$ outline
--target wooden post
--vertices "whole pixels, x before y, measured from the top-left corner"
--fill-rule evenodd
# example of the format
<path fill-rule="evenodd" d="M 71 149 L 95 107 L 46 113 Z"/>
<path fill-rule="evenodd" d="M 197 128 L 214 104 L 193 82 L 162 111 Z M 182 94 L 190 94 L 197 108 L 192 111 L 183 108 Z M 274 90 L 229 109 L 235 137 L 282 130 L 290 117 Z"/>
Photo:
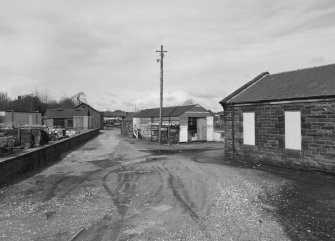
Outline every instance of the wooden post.
<path fill-rule="evenodd" d="M 158 51 L 158 50 L 155 52 L 160 52 L 160 104 L 159 119 L 160 117 L 159 124 L 159 144 L 161 145 L 162 138 L 162 134 L 161 130 L 162 126 L 162 117 L 163 99 L 163 62 L 164 52 L 168 52 L 163 50 L 163 45 L 161 45 L 161 50 Z"/>
<path fill-rule="evenodd" d="M 167 140 L 168 144 L 172 144 L 170 142 L 170 124 L 167 129 L 167 133 L 168 131 L 167 136 Z"/>
<path fill-rule="evenodd" d="M 21 132 L 21 128 L 18 128 L 18 139 L 20 147 L 21 145 L 21 135 L 22 137 Z"/>

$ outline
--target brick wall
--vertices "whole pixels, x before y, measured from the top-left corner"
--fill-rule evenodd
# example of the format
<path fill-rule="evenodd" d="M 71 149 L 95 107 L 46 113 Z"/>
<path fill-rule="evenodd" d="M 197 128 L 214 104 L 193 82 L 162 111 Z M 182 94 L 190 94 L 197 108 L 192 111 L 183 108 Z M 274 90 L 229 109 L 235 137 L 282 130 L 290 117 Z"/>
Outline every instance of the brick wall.
<path fill-rule="evenodd" d="M 259 163 L 266 163 L 294 168 L 323 171 L 333 173 L 335 173 L 335 102 L 316 102 L 312 103 L 271 104 L 262 104 L 251 106 L 244 106 L 236 107 L 226 106 L 224 119 L 225 157 L 232 160 L 234 153 L 234 159 L 238 161 L 249 161 Z M 293 150 L 285 149 L 285 121 L 284 110 L 297 110 L 301 111 L 301 120 L 302 150 Z M 255 111 L 255 126 L 256 146 L 243 145 L 243 111 Z M 233 141 L 235 147 L 233 151 Z M 235 138 L 232 138 L 233 134 Z"/>

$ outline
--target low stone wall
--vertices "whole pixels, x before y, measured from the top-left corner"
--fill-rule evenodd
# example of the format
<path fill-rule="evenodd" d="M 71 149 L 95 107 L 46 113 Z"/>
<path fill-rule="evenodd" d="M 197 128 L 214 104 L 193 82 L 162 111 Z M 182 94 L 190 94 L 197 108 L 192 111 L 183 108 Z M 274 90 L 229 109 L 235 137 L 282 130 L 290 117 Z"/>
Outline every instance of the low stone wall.
<path fill-rule="evenodd" d="M 42 167 L 53 162 L 57 161 L 62 154 L 75 148 L 87 141 L 95 137 L 100 133 L 100 129 L 95 129 L 85 133 L 69 138 L 61 140 L 56 143 L 49 144 L 45 146 L 39 147 L 28 152 L 19 155 L 14 157 L 10 157 L 1 161 L 0 162 L 0 185 L 7 183 L 12 180 L 16 178 L 20 174 L 26 173 L 37 168 Z"/>

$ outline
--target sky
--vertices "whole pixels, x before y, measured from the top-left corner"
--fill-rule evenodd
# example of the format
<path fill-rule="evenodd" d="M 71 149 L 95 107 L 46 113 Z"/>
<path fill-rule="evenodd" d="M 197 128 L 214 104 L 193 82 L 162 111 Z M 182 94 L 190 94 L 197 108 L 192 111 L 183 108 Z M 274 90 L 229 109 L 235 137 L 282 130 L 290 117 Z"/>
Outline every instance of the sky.
<path fill-rule="evenodd" d="M 335 1 L 331 0 L 209 0 L 99 0 L 95 1 L 79 0 L 0 0 L 0 90 L 5 91 L 13 98 L 22 95 L 37 92 L 51 99 L 58 99 L 72 96 L 79 92 L 85 92 L 88 103 L 100 111 L 121 109 L 127 111 L 159 107 L 160 64 L 156 60 L 160 57 L 156 52 L 162 44 L 167 52 L 164 57 L 164 106 L 180 105 L 190 99 L 208 109 L 215 111 L 223 110 L 218 102 L 226 96 L 264 71 L 275 73 L 335 63 Z"/>

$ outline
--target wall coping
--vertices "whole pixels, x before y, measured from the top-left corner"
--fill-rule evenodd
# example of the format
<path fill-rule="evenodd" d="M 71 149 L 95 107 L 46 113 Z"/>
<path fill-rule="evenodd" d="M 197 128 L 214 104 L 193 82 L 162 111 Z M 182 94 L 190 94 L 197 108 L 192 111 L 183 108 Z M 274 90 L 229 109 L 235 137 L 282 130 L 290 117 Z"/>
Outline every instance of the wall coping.
<path fill-rule="evenodd" d="M 34 152 L 38 152 L 43 149 L 47 149 L 53 146 L 55 146 L 67 141 L 78 138 L 82 136 L 100 129 L 96 128 L 98 129 L 93 129 L 81 134 L 67 138 L 59 140 L 56 142 L 49 143 L 42 146 L 35 147 L 34 149 L 28 149 L 24 150 L 24 152 L 17 153 L 12 156 L 6 157 L 1 157 L 0 160 L 0 167 L 5 164 L 18 158 L 24 157 L 33 154 Z"/>

